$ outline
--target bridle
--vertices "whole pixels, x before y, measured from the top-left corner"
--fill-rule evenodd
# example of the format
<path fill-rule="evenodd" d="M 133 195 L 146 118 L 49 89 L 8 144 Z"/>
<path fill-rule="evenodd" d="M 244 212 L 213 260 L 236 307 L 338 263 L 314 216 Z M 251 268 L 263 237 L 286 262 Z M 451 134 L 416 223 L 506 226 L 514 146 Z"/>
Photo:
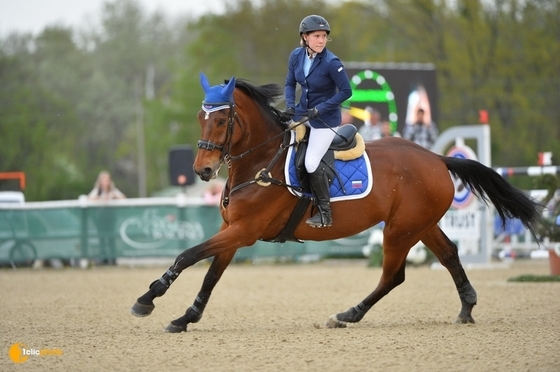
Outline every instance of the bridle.
<path fill-rule="evenodd" d="M 212 141 L 206 140 L 199 140 L 197 143 L 197 148 L 209 151 L 213 151 L 216 150 L 221 152 L 220 159 L 221 164 L 225 162 L 228 164 L 228 168 L 231 167 L 230 153 L 231 141 L 236 114 L 234 109 L 235 107 L 235 103 L 231 101 L 229 102 L 207 103 L 203 101 L 202 109 L 205 113 L 207 120 L 210 113 L 223 110 L 229 108 L 228 120 L 226 132 L 226 137 L 223 144 L 218 144 Z M 209 109 L 204 106 L 209 106 L 213 108 Z"/>

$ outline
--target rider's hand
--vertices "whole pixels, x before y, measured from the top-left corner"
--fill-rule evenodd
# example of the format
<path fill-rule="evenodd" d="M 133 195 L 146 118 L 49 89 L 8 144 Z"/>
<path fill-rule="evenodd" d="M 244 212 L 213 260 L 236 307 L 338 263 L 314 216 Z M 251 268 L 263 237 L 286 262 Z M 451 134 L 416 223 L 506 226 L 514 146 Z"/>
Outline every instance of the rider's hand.
<path fill-rule="evenodd" d="M 317 109 L 318 108 L 312 108 L 307 111 L 307 115 L 309 120 L 313 119 L 317 117 L 318 117 L 319 113 Z"/>
<path fill-rule="evenodd" d="M 282 113 L 282 120 L 287 122 L 291 120 L 295 114 L 295 108 L 291 107 L 289 107 L 283 112 Z"/>

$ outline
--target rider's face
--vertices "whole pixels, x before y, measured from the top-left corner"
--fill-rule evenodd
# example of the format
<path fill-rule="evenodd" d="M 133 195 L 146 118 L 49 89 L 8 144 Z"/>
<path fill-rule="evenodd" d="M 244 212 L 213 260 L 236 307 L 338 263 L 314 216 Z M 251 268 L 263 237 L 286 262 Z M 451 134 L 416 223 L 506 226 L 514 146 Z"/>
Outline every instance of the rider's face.
<path fill-rule="evenodd" d="M 306 39 L 308 45 L 314 52 L 321 53 L 325 47 L 327 42 L 327 32 L 325 31 L 315 31 L 305 35 Z"/>

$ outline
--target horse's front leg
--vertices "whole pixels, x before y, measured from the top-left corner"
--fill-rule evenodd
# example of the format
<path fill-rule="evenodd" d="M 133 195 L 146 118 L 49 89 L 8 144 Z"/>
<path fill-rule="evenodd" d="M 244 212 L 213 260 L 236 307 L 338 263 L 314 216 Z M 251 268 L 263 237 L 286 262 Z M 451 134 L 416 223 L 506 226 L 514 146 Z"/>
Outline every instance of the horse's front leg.
<path fill-rule="evenodd" d="M 138 298 L 136 302 L 130 310 L 133 315 L 139 317 L 145 317 L 150 315 L 155 307 L 153 301 L 156 297 L 160 297 L 164 295 L 170 286 L 172 284 L 182 271 L 177 268 L 177 259 L 174 265 L 169 268 L 160 278 L 151 283 L 147 292 Z"/>
<path fill-rule="evenodd" d="M 188 323 L 196 323 L 201 319 L 205 308 L 211 295 L 213 289 L 230 263 L 234 256 L 236 251 L 234 250 L 215 256 L 209 269 L 204 279 L 201 289 L 192 305 L 187 309 L 184 315 L 172 321 L 165 329 L 166 332 L 175 333 L 186 332 Z"/>
<path fill-rule="evenodd" d="M 207 275 L 208 283 L 207 288 L 213 288 L 230 262 L 237 249 L 244 246 L 249 246 L 255 243 L 256 238 L 240 232 L 237 228 L 227 227 L 207 241 L 184 251 L 177 257 L 174 264 L 158 279 L 151 283 L 147 292 L 138 298 L 136 302 L 131 309 L 132 314 L 139 317 L 144 317 L 150 315 L 155 307 L 153 302 L 156 297 L 160 297 L 164 295 L 170 286 L 177 278 L 183 270 L 206 258 L 220 256 L 211 267 Z M 199 303 L 205 305 L 208 299 L 204 300 L 205 293 Z M 183 322 L 185 327 L 188 322 L 178 321 L 180 326 Z"/>

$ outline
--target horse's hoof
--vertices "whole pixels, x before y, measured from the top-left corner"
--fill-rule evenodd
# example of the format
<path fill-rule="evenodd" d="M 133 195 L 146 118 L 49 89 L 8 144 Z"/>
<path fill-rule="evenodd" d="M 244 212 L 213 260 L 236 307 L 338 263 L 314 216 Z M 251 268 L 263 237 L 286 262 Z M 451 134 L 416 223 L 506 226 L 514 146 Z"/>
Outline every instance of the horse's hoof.
<path fill-rule="evenodd" d="M 468 316 L 470 317 L 458 317 L 455 322 L 457 324 L 474 324 L 475 322 L 475 321 L 472 317 Z"/>
<path fill-rule="evenodd" d="M 337 315 L 331 315 L 328 320 L 326 324 L 326 328 L 345 328 L 347 327 L 347 323 L 342 321 L 339 321 L 336 316 Z"/>
<path fill-rule="evenodd" d="M 132 315 L 136 316 L 137 317 L 145 317 L 150 315 L 156 306 L 152 304 L 148 305 L 145 305 L 138 302 L 136 302 L 132 307 L 130 311 Z"/>
<path fill-rule="evenodd" d="M 164 332 L 169 333 L 177 333 L 186 332 L 187 330 L 186 324 L 185 326 L 179 326 L 175 325 L 172 323 L 170 323 L 164 330 Z"/>

